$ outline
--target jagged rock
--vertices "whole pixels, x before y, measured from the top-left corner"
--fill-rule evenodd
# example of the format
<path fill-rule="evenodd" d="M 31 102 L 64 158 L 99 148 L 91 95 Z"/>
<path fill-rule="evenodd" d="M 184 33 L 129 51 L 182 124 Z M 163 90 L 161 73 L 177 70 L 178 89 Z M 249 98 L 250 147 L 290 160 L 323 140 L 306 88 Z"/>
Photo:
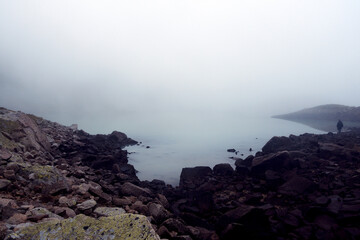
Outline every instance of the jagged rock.
<path fill-rule="evenodd" d="M 97 204 L 97 202 L 95 200 L 91 199 L 89 200 L 87 200 L 79 204 L 77 204 L 77 208 L 80 210 L 84 211 L 85 210 L 90 209 L 96 206 Z"/>
<path fill-rule="evenodd" d="M 15 233 L 9 235 L 8 240 L 14 239 L 33 240 L 41 239 L 54 240 L 63 240 L 72 239 L 76 236 L 77 239 L 123 239 L 127 238 L 131 239 L 156 240 L 160 240 L 159 236 L 157 235 L 146 217 L 141 215 L 125 214 L 115 216 L 98 218 L 98 220 L 81 214 L 71 219 L 67 219 L 60 221 L 52 221 L 43 223 L 39 223 L 22 229 Z"/>
<path fill-rule="evenodd" d="M 121 186 L 120 190 L 122 193 L 123 194 L 129 196 L 137 196 L 135 197 L 144 196 L 148 196 L 152 195 L 151 191 L 149 189 L 143 188 L 140 187 L 133 184 L 129 182 L 126 182 Z"/>
<path fill-rule="evenodd" d="M 94 213 L 98 214 L 100 216 L 114 216 L 118 215 L 126 213 L 124 212 L 126 211 L 122 208 L 103 207 L 97 207 L 94 211 Z"/>

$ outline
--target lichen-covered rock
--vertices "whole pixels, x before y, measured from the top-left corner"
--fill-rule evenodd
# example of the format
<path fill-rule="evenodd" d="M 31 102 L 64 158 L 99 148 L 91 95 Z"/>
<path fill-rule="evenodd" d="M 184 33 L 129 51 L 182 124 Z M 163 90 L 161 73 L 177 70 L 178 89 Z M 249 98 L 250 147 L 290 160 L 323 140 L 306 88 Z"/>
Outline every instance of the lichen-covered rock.
<path fill-rule="evenodd" d="M 33 180 L 29 185 L 30 188 L 41 188 L 41 192 L 45 194 L 50 194 L 54 195 L 62 191 L 68 191 L 69 189 L 66 179 L 57 168 L 49 165 L 43 165 L 36 164 L 24 167 L 20 170 L 20 174 L 24 177 Z"/>
<path fill-rule="evenodd" d="M 124 212 L 126 211 L 122 208 L 112 207 L 98 207 L 94 210 L 94 214 L 95 213 L 101 216 L 114 216 L 118 215 L 126 213 Z"/>
<path fill-rule="evenodd" d="M 124 214 L 96 219 L 81 214 L 73 218 L 60 221 L 53 221 L 36 224 L 22 229 L 15 233 L 9 235 L 6 239 L 9 240 L 19 239 L 26 240 L 38 240 L 42 239 L 53 240 L 69 240 L 82 239 L 103 240 L 107 239 L 118 240 L 122 239 L 147 240 L 161 240 L 155 232 L 147 218 L 142 215 L 128 214 Z"/>

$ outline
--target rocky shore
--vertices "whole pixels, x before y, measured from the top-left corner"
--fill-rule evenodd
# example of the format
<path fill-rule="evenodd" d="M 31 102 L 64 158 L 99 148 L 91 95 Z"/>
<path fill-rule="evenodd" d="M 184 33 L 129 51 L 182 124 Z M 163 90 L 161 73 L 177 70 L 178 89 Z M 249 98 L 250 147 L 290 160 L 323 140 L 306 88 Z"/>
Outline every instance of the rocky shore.
<path fill-rule="evenodd" d="M 182 169 L 179 187 L 174 188 L 160 180 L 140 181 L 133 166 L 129 164 L 124 146 L 137 143 L 124 134 L 116 131 L 108 135 L 91 135 L 72 126 L 68 127 L 31 115 L 0 108 L 0 239 L 176 239 L 180 240 L 199 239 L 360 239 L 360 132 L 354 131 L 337 134 L 332 133 L 321 135 L 307 134 L 285 137 L 274 137 L 257 153 L 244 159 L 237 158 L 233 167 L 229 164 L 219 164 L 212 168 L 206 166 Z"/>

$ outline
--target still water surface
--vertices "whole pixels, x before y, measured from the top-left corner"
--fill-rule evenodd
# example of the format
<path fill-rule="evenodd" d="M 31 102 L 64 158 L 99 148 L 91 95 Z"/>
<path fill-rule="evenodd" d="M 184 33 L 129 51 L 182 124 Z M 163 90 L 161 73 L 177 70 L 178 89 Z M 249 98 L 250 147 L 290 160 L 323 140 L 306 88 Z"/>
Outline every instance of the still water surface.
<path fill-rule="evenodd" d="M 199 114 L 186 117 L 173 115 L 169 116 L 155 116 L 144 119 L 132 120 L 131 125 L 127 126 L 127 130 L 123 130 L 130 137 L 142 143 L 138 146 L 132 146 L 125 148 L 131 153 L 129 156 L 129 163 L 133 164 L 138 171 L 138 177 L 142 180 L 160 179 L 174 186 L 178 185 L 181 171 L 183 167 L 208 166 L 212 167 L 219 163 L 230 163 L 234 167 L 234 161 L 229 157 L 239 157 L 244 158 L 249 155 L 261 150 L 264 144 L 273 136 L 288 136 L 291 134 L 297 135 L 305 133 L 324 133 L 323 131 L 317 130 L 302 124 L 268 117 L 257 117 L 249 118 L 232 115 L 203 115 Z M 238 155 L 225 151 L 230 148 L 234 148 L 239 151 Z M 248 150 L 252 148 L 252 153 Z"/>

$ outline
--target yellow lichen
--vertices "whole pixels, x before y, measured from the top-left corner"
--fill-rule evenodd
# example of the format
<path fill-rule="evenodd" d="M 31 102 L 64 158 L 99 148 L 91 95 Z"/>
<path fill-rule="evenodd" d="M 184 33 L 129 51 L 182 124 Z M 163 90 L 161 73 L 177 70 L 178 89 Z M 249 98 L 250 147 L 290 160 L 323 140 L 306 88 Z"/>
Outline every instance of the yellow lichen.
<path fill-rule="evenodd" d="M 0 144 L 1 144 L 3 148 L 5 148 L 9 150 L 12 150 L 17 147 L 17 144 L 13 141 L 4 136 L 0 131 Z"/>
<path fill-rule="evenodd" d="M 56 177 L 56 175 L 58 175 L 55 171 L 53 167 L 48 165 L 43 166 L 39 165 L 36 164 L 31 166 L 27 169 L 28 171 L 34 173 L 36 178 L 41 179 L 47 179 L 49 180 L 51 178 Z"/>
<path fill-rule="evenodd" d="M 16 130 L 20 129 L 21 127 L 20 123 L 17 121 L 5 120 L 7 119 L 0 118 L 0 130 L 8 133 L 11 133 Z"/>
<path fill-rule="evenodd" d="M 41 239 L 56 240 L 75 240 L 86 239 L 103 240 L 107 239 L 116 240 L 124 239 L 133 240 L 158 240 L 160 239 L 151 226 L 151 225 L 145 216 L 132 214 L 125 214 L 109 217 L 105 217 L 98 219 L 98 220 L 81 214 L 71 219 L 67 219 L 60 221 L 54 221 L 36 224 L 23 229 L 9 236 L 9 239 L 40 240 Z"/>

